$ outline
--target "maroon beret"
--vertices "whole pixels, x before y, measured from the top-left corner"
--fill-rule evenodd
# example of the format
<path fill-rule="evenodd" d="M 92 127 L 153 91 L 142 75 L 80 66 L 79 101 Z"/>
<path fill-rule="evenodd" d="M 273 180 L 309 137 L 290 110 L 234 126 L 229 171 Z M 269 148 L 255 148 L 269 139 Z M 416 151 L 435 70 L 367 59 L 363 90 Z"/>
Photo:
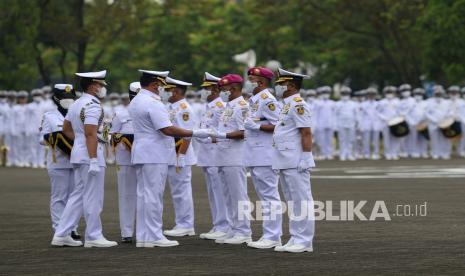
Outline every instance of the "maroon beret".
<path fill-rule="evenodd" d="M 219 82 L 218 81 L 219 86 L 223 86 L 235 83 L 239 83 L 241 84 L 243 83 L 243 79 L 240 75 L 234 74 L 229 74 L 227 75 L 222 77 Z"/>
<path fill-rule="evenodd" d="M 248 75 L 252 75 L 266 78 L 270 80 L 272 80 L 274 76 L 273 72 L 270 69 L 262 67 L 253 67 L 248 70 Z"/>

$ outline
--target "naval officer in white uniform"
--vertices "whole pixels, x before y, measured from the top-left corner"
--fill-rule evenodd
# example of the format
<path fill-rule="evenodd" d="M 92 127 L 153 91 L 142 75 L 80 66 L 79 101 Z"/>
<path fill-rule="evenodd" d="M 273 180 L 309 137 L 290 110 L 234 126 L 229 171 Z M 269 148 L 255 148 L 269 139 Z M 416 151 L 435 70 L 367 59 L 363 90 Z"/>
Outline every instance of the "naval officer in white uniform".
<path fill-rule="evenodd" d="M 106 139 L 101 130 L 103 119 L 103 110 L 100 102 L 106 95 L 105 80 L 106 70 L 98 72 L 76 73 L 80 78 L 80 85 L 85 93 L 70 107 L 63 124 L 63 132 L 69 139 L 75 139 L 71 155 L 71 162 L 74 166 L 75 180 L 75 188 L 68 201 L 52 241 L 52 245 L 59 246 L 81 246 L 82 242 L 72 240 L 70 234 L 83 213 L 86 222 L 85 241 L 84 247 L 108 247 L 117 246 L 116 242 L 106 240 L 103 235 L 100 214 L 103 208 L 105 167 L 104 146 Z"/>
<path fill-rule="evenodd" d="M 263 233 L 261 237 L 258 241 L 248 243 L 249 247 L 261 249 L 271 248 L 281 245 L 282 225 L 282 214 L 277 214 L 272 217 L 270 213 L 272 209 L 276 210 L 276 206 L 281 205 L 281 201 L 278 189 L 278 177 L 272 168 L 272 135 L 279 116 L 278 102 L 269 90 L 269 86 L 274 76 L 273 72 L 269 68 L 256 67 L 248 69 L 248 79 L 251 83 L 253 89 L 249 101 L 249 115 L 245 122 L 245 138 L 244 165 L 249 169 L 255 189 L 262 206 L 263 226 Z"/>
<path fill-rule="evenodd" d="M 55 231 L 57 227 L 71 193 L 74 189 L 74 173 L 72 164 L 70 162 L 70 155 L 72 147 L 72 142 L 62 134 L 63 122 L 65 117 L 71 104 L 75 102 L 76 94 L 71 84 L 55 84 L 53 90 L 52 100 L 57 105 L 55 110 L 48 111 L 43 114 L 40 129 L 41 139 L 40 143 L 42 147 L 46 144 L 50 147 L 47 153 L 47 170 L 51 184 L 50 210 L 53 230 Z M 81 238 L 77 231 L 77 223 L 71 233 L 71 237 L 76 240 Z"/>
<path fill-rule="evenodd" d="M 314 204 L 311 191 L 310 178 L 310 171 L 315 165 L 312 153 L 311 115 L 305 101 L 300 97 L 299 92 L 303 79 L 309 78 L 307 76 L 279 69 L 279 75 L 276 81 L 275 91 L 278 98 L 283 98 L 284 104 L 279 120 L 274 130 L 273 138 L 274 142 L 273 169 L 279 170 L 280 180 L 285 198 L 288 205 L 288 211 L 291 205 L 292 209 L 289 221 L 289 230 L 291 237 L 287 244 L 275 247 L 275 251 L 284 251 L 296 253 L 313 251 L 313 240 L 315 228 L 314 213 Z M 303 211 L 302 206 L 306 207 Z"/>
<path fill-rule="evenodd" d="M 168 171 L 168 180 L 175 212 L 175 225 L 173 229 L 165 230 L 164 234 L 168 236 L 190 236 L 195 235 L 194 224 L 194 209 L 192 193 L 192 172 L 191 167 L 196 164 L 197 160 L 190 139 L 174 138 L 176 150 L 173 163 L 169 164 Z M 174 126 L 191 130 L 196 127 L 195 115 L 190 105 L 184 97 L 188 87 L 193 84 L 169 77 L 165 78 L 166 84 L 164 88 L 168 103 L 168 110 L 171 122 Z"/>
<path fill-rule="evenodd" d="M 219 153 L 216 139 L 207 138 L 205 139 L 196 139 L 200 142 L 196 144 L 198 149 L 197 158 L 197 166 L 201 167 L 203 171 L 205 179 L 211 213 L 213 227 L 209 232 L 200 234 L 199 238 L 214 240 L 225 237 L 229 231 L 229 221 L 226 200 L 227 197 L 225 188 L 219 174 L 218 163 L 216 159 Z M 201 86 L 203 87 L 201 94 L 202 100 L 206 101 L 205 112 L 201 115 L 200 128 L 214 129 L 225 106 L 225 104 L 219 96 L 219 89 L 218 82 L 220 79 L 205 71 L 204 81 Z"/>
<path fill-rule="evenodd" d="M 162 102 L 159 93 L 163 91 L 163 87 L 166 83 L 165 79 L 169 72 L 139 70 L 142 74 L 140 78 L 141 89 L 129 104 L 129 113 L 132 120 L 134 129 L 134 140 L 131 152 L 132 162 L 136 167 L 137 181 L 136 247 L 167 247 L 180 245 L 177 241 L 167 240 L 162 231 L 163 225 L 162 215 L 163 211 L 163 195 L 168 172 L 168 164 L 175 162 L 175 145 L 173 137 L 192 137 L 206 138 L 212 135 L 212 131 L 204 130 L 189 130 L 173 126 L 170 120 L 168 111 Z"/>

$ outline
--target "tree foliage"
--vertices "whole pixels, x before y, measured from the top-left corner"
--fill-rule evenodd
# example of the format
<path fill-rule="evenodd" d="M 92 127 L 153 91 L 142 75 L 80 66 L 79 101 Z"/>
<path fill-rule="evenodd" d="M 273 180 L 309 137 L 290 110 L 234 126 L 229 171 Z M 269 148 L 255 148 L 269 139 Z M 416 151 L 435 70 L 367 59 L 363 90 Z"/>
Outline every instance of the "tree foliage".
<path fill-rule="evenodd" d="M 4 0 L 0 2 L 0 89 L 27 89 L 43 84 L 74 81 L 73 72 L 109 69 L 109 81 L 113 90 L 126 90 L 128 83 L 138 79 L 137 69 L 171 70 L 173 77 L 199 84 L 204 71 L 219 75 L 230 72 L 241 73 L 245 68 L 232 60 L 232 55 L 251 49 L 256 51 L 259 65 L 265 65 L 268 60 L 279 60 L 285 68 L 306 70 L 309 65 L 317 71 L 307 85 L 311 86 L 341 82 L 360 89 L 371 84 L 383 85 L 407 82 L 418 85 L 423 81 L 435 80 L 445 84 L 463 84 L 465 72 L 465 18 L 465 0 L 291 0 L 287 1 L 269 0 L 243 0 L 239 1 L 211 0 L 90 0 L 26 0 L 22 1 Z"/>

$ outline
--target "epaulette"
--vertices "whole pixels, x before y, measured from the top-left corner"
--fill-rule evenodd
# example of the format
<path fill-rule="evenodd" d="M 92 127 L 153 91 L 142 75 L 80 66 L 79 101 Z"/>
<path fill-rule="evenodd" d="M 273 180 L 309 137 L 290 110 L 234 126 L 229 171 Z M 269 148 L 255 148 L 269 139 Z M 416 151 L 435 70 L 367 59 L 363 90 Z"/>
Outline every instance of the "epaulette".
<path fill-rule="evenodd" d="M 296 97 L 295 97 L 292 99 L 296 102 L 302 102 L 302 98 L 298 96 Z"/>
<path fill-rule="evenodd" d="M 184 103 L 184 102 L 180 104 L 181 109 L 186 109 L 188 107 L 186 103 Z"/>
<path fill-rule="evenodd" d="M 267 99 L 269 97 L 267 93 L 262 93 L 261 96 L 262 99 Z"/>
<path fill-rule="evenodd" d="M 242 106 L 248 105 L 246 104 L 248 103 L 244 100 L 242 100 L 238 103 Z"/>
<path fill-rule="evenodd" d="M 218 101 L 217 103 L 216 101 L 216 107 L 221 108 L 222 108 L 224 107 L 223 103 Z"/>

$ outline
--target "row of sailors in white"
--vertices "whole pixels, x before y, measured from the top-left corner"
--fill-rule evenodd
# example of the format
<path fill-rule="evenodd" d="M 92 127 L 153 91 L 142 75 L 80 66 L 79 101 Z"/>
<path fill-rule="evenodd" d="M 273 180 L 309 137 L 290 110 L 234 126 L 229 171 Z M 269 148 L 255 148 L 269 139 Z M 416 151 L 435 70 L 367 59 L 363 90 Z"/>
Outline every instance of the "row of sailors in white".
<path fill-rule="evenodd" d="M 25 91 L 13 92 L 15 91 L 0 91 L 0 146 L 2 146 L 2 151 L 6 152 L 6 160 L 2 160 L 8 167 L 13 166 L 22 167 L 45 168 L 45 148 L 36 142 L 40 139 L 39 130 L 42 116 L 44 112 L 54 109 L 55 106 L 49 96 L 50 95 L 47 89 L 36 89 L 31 92 L 32 102 L 28 101 L 30 95 Z"/>
<path fill-rule="evenodd" d="M 243 81 L 239 75 L 228 75 L 220 80 L 206 72 L 205 83 L 210 92 L 208 108 L 201 121 L 202 129 L 191 131 L 180 127 L 193 128 L 192 111 L 183 96 L 186 89 L 190 84 L 167 77 L 168 72 L 142 71 L 142 87 L 131 103 L 128 110 L 122 109 L 115 115 L 111 131 L 115 134 L 130 134 L 134 130 L 134 140 L 131 149 L 119 142 L 116 152 L 120 206 L 121 233 L 124 241 L 133 236 L 135 211 L 137 247 L 171 246 L 179 245 L 176 241 L 167 240 L 164 235 L 179 236 L 195 234 L 193 222 L 193 205 L 191 187 L 191 166 L 197 162 L 187 137 L 194 136 L 199 140 L 199 156 L 198 165 L 204 169 L 212 215 L 213 228 L 207 233 L 201 234 L 201 238 L 214 239 L 218 243 L 240 244 L 245 242 L 253 248 L 273 248 L 277 251 L 301 252 L 312 251 L 314 224 L 313 219 L 298 221 L 291 219 L 290 224 L 291 239 L 285 246 L 281 245 L 281 217 L 271 221 L 264 221 L 263 236 L 256 242 L 251 241 L 250 223 L 247 218 L 241 220 L 237 210 L 240 201 L 249 201 L 247 194 L 246 167 L 250 168 L 254 185 L 260 199 L 270 204 L 264 206 L 264 214 L 269 213 L 272 204 L 281 204 L 277 188 L 279 175 L 286 200 L 296 202 L 295 213 L 300 213 L 300 201 L 312 202 L 309 171 L 314 165 L 311 149 L 310 114 L 307 106 L 298 93 L 303 76 L 280 69 L 280 77 L 277 81 L 278 95 L 285 97 L 283 110 L 279 110 L 277 101 L 267 88 L 271 79 L 266 79 L 259 73 L 250 73 L 249 79 L 256 83 L 255 95 L 248 104 L 241 95 Z M 100 125 L 103 114 L 96 97 L 104 87 L 97 84 L 95 77 L 105 73 L 78 74 L 92 80 L 83 97 L 71 106 L 64 122 L 63 134 L 74 137 L 71 159 L 75 172 L 76 188 L 70 197 L 56 229 L 52 245 L 78 246 L 82 244 L 69 236 L 83 211 L 77 204 L 87 202 L 83 205 L 86 222 L 86 246 L 111 246 L 116 245 L 103 238 L 99 216 L 103 197 L 103 172 L 105 167 L 102 144 L 89 149 L 89 132 Z M 162 220 L 164 183 L 167 178 L 170 183 L 176 215 L 175 221 L 176 225 L 173 229 L 162 232 Z M 168 136 L 184 137 L 176 153 L 174 139 Z M 162 103 L 162 98 L 169 101 L 168 110 Z M 137 90 L 131 83 L 131 91 Z"/>
<path fill-rule="evenodd" d="M 332 159 L 334 154 L 333 135 L 337 131 L 339 146 L 339 155 L 341 160 L 354 160 L 355 157 L 376 159 L 380 158 L 379 149 L 380 133 L 382 133 L 384 145 L 384 154 L 387 160 L 395 160 L 400 157 L 428 157 L 428 144 L 430 144 L 431 157 L 436 158 L 450 159 L 453 140 L 446 138 L 440 129 L 444 123 L 455 121 L 459 123 L 463 129 L 465 125 L 465 101 L 460 98 L 460 89 L 456 86 L 450 87 L 447 92 L 449 97 L 445 99 L 446 93 L 440 85 L 433 88 L 433 98 L 425 99 L 425 91 L 420 88 L 411 91 L 410 85 L 403 85 L 398 89 L 401 93 L 401 98 L 396 97 L 397 88 L 392 86 L 385 87 L 383 91 L 385 98 L 377 100 L 377 91 L 374 87 L 366 90 L 366 98 L 359 100 L 350 99 L 351 90 L 347 86 L 341 89 L 341 100 L 336 102 L 328 98 L 332 90 L 328 87 L 323 87 L 305 94 L 306 100 L 313 114 L 316 150 L 319 159 Z M 406 137 L 399 138 L 392 135 L 390 131 L 390 122 L 400 118 L 404 119 L 409 126 L 410 132 Z M 456 146 L 457 154 L 465 158 L 465 136 L 462 135 Z M 426 131 L 426 126 L 429 138 L 419 134 L 417 129 Z M 357 137 L 361 138 L 359 147 L 357 143 Z"/>

